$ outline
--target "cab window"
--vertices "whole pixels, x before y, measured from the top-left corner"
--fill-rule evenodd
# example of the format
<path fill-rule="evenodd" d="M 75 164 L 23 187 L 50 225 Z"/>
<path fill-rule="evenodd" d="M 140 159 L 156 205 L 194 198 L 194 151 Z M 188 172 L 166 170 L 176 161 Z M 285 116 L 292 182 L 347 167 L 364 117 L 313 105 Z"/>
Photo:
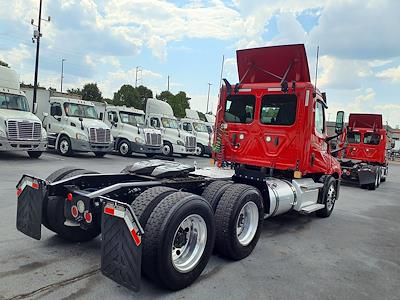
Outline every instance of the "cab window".
<path fill-rule="evenodd" d="M 183 130 L 190 132 L 192 131 L 192 126 L 191 124 L 187 122 L 183 122 L 182 125 Z"/>
<path fill-rule="evenodd" d="M 322 134 L 325 132 L 325 117 L 323 104 L 321 102 L 317 101 L 316 103 L 315 112 L 315 127 L 316 131 Z"/>
<path fill-rule="evenodd" d="M 351 144 L 356 144 L 360 143 L 361 139 L 361 137 L 360 133 L 356 132 L 348 131 L 347 134 L 347 142 Z"/>
<path fill-rule="evenodd" d="M 118 117 L 116 112 L 114 111 L 109 111 L 108 114 L 108 121 L 111 122 L 115 122 L 113 121 L 118 120 Z"/>
<path fill-rule="evenodd" d="M 364 133 L 364 137 L 363 140 L 364 144 L 373 145 L 379 145 L 380 141 L 380 135 L 376 133 L 371 133 L 367 132 L 369 133 Z"/>
<path fill-rule="evenodd" d="M 280 94 L 272 94 L 263 96 L 261 104 L 260 120 L 262 124 L 275 125 L 293 125 L 295 121 L 297 105 L 297 99 L 296 95 Z"/>
<path fill-rule="evenodd" d="M 229 95 L 226 100 L 225 113 L 224 118 L 226 122 L 235 123 L 241 123 L 248 124 L 252 122 L 254 118 L 255 101 L 255 97 L 252 95 Z"/>

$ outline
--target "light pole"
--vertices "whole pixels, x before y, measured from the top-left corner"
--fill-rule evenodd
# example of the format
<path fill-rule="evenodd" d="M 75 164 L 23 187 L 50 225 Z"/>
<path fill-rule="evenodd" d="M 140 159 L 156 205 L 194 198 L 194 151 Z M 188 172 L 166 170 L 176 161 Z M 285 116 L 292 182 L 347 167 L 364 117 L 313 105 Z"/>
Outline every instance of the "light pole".
<path fill-rule="evenodd" d="M 210 83 L 208 83 L 208 93 L 207 104 L 206 113 L 208 113 L 209 103 L 210 92 L 210 88 L 212 84 Z"/>
<path fill-rule="evenodd" d="M 139 66 L 136 67 L 135 78 L 135 88 L 137 88 L 138 76 L 138 72 L 143 70 L 139 69 L 141 67 Z"/>
<path fill-rule="evenodd" d="M 41 30 L 41 25 L 42 17 L 41 19 L 42 4 L 42 0 L 40 0 L 39 5 L 39 10 L 38 25 L 36 26 L 33 19 L 31 21 L 31 25 L 37 27 L 37 30 L 34 30 L 32 41 L 34 43 L 36 38 L 37 47 L 36 45 L 36 52 L 35 69 L 34 82 L 33 101 L 32 112 L 35 112 L 36 103 L 37 101 L 38 75 L 39 58 L 40 42 L 40 38 L 42 37 Z M 43 21 L 47 21 L 50 22 L 50 16 L 48 16 L 48 19 Z"/>
<path fill-rule="evenodd" d="M 64 60 L 65 61 L 67 60 L 63 58 L 62 60 L 61 73 L 61 84 L 60 89 L 62 94 L 63 90 L 63 86 L 64 70 L 64 66 L 63 68 L 64 64 Z"/>
<path fill-rule="evenodd" d="M 168 74 L 167 86 L 167 90 L 169 93 L 170 89 L 170 77 Z"/>

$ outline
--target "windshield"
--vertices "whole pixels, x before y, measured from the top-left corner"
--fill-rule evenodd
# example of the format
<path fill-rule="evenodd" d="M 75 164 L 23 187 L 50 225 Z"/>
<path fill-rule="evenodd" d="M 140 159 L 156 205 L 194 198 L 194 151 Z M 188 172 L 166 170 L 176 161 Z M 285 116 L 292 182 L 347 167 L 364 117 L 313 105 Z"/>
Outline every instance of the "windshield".
<path fill-rule="evenodd" d="M 66 115 L 66 116 L 77 117 L 96 119 L 98 118 L 97 113 L 97 112 L 94 106 L 85 105 L 81 104 L 71 103 L 66 102 L 65 104 L 64 102 L 64 108 Z"/>
<path fill-rule="evenodd" d="M 122 123 L 126 123 L 135 126 L 140 125 L 144 125 L 145 122 L 144 115 L 140 114 L 137 114 L 129 112 L 120 112 L 120 118 Z"/>
<path fill-rule="evenodd" d="M 0 109 L 6 109 L 24 111 L 29 111 L 29 106 L 26 97 L 22 95 L 14 95 L 10 94 L 0 93 Z"/>
<path fill-rule="evenodd" d="M 161 120 L 164 128 L 167 128 L 178 129 L 178 122 L 174 119 L 162 117 Z"/>
<path fill-rule="evenodd" d="M 193 122 L 193 126 L 196 132 L 207 132 L 208 134 L 208 130 L 205 124 L 196 122 Z"/>

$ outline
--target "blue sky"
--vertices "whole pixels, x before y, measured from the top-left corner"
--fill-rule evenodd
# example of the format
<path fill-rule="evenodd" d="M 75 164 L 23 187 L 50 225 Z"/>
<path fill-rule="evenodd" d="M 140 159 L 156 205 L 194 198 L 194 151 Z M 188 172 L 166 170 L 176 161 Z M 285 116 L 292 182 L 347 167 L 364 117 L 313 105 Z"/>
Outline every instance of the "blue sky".
<path fill-rule="evenodd" d="M 284 1 L 254 0 L 167 1 L 151 0 L 44 0 L 43 16 L 51 15 L 51 23 L 43 22 L 39 81 L 42 86 L 60 88 L 61 59 L 66 58 L 64 88 L 80 87 L 87 82 L 97 82 L 105 97 L 111 97 L 123 83 L 135 84 L 135 68 L 140 65 L 139 83 L 148 86 L 156 93 L 166 89 L 169 74 L 171 92 L 186 91 L 191 98 L 191 106 L 204 112 L 206 105 L 208 83 L 212 83 L 210 101 L 216 108 L 222 58 L 225 55 L 224 76 L 232 82 L 237 81 L 235 58 L 235 49 L 283 44 L 305 43 L 313 77 L 314 73 L 316 47 L 320 46 L 319 88 L 327 92 L 331 121 L 339 108 L 349 112 L 380 112 L 392 126 L 400 125 L 400 103 L 398 93 L 400 82 L 400 40 L 395 32 L 399 25 L 398 16 L 400 1 L 320 0 L 288 0 Z M 32 18 L 37 19 L 38 0 L 0 0 L 0 59 L 9 63 L 20 75 L 22 81 L 29 83 L 33 81 L 35 46 L 31 41 L 33 27 L 29 24 Z"/>

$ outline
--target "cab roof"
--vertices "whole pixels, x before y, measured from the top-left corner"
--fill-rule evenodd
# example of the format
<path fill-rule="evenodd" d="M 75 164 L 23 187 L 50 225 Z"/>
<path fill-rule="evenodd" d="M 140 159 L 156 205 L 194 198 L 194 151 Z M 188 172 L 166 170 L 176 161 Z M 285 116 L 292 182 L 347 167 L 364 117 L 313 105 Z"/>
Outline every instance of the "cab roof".
<path fill-rule="evenodd" d="M 383 129 L 383 126 L 382 115 L 378 114 L 368 114 L 356 113 L 352 113 L 349 115 L 349 119 L 348 126 L 352 128 L 364 128 L 379 129 Z"/>

